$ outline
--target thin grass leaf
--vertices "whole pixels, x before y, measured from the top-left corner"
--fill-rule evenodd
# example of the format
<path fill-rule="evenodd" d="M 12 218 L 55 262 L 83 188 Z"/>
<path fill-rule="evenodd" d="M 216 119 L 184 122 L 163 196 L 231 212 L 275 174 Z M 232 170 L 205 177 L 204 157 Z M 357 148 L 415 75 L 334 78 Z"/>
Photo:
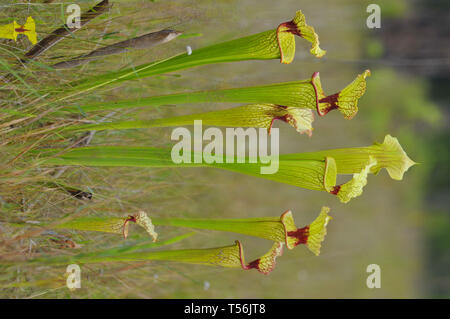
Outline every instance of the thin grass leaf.
<path fill-rule="evenodd" d="M 58 190 L 62 190 L 66 192 L 75 198 L 83 200 L 89 199 L 88 200 L 92 199 L 93 194 L 91 192 L 82 190 L 76 187 L 71 186 L 59 181 L 55 181 L 49 180 L 48 181 L 44 181 L 39 183 L 40 184 L 50 188 L 53 188 Z"/>

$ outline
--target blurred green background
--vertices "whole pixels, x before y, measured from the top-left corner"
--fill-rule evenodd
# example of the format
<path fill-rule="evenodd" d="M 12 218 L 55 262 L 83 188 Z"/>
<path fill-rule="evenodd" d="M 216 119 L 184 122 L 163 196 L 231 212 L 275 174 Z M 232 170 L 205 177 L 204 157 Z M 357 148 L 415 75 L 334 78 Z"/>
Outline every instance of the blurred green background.
<path fill-rule="evenodd" d="M 37 296 L 41 297 L 104 298 L 134 297 L 142 298 L 370 298 L 450 297 L 449 210 L 449 138 L 448 121 L 450 58 L 449 56 L 449 1 L 363 1 L 359 0 L 327 1 L 271 0 L 162 1 L 115 1 L 111 13 L 95 23 L 89 31 L 77 33 L 75 39 L 62 43 L 45 58 L 51 61 L 63 55 L 76 55 L 94 46 L 89 41 L 97 31 L 108 28 L 103 37 L 94 41 L 116 41 L 167 27 L 190 33 L 202 33 L 201 37 L 178 39 L 166 45 L 143 52 L 132 52 L 93 62 L 74 71 L 64 71 L 53 79 L 59 81 L 107 70 L 143 63 L 184 51 L 187 44 L 193 49 L 270 29 L 293 17 L 299 8 L 320 36 L 321 46 L 328 53 L 320 60 L 309 55 L 309 44 L 297 39 L 296 58 L 291 65 L 283 65 L 276 61 L 253 61 L 200 67 L 152 79 L 133 82 L 85 98 L 89 100 L 127 98 L 191 90 L 233 87 L 306 79 L 319 70 L 326 93 L 335 93 L 353 80 L 356 75 L 369 67 L 373 75 L 367 79 L 367 91 L 359 103 L 360 112 L 352 121 L 346 120 L 336 111 L 323 118 L 315 118 L 313 137 L 301 136 L 282 122 L 274 124 L 280 128 L 281 154 L 341 147 L 366 146 L 376 141 L 381 142 L 387 133 L 397 137 L 410 157 L 419 164 L 409 170 L 402 181 L 392 181 L 384 170 L 377 176 L 371 175 L 363 194 L 346 205 L 329 195 L 225 171 L 202 169 L 173 170 L 123 169 L 91 169 L 87 172 L 72 170 L 62 177 L 78 179 L 95 191 L 100 198 L 90 211 L 95 215 L 107 210 L 119 215 L 142 209 L 154 216 L 223 217 L 277 216 L 290 208 L 298 225 L 308 225 L 317 215 L 322 205 L 330 206 L 333 218 L 320 256 L 316 257 L 301 247 L 284 253 L 273 272 L 268 277 L 255 272 L 168 263 L 149 262 L 137 265 L 99 265 L 83 268 L 82 290 L 70 292 L 65 287 L 50 289 L 37 286 L 1 289 L 0 296 L 6 298 Z M 248 260 L 266 251 L 272 243 L 239 235 L 203 231 L 173 248 L 221 246 L 239 239 L 245 244 Z M 135 144 L 153 146 L 169 144 L 171 128 L 127 132 L 106 132 L 97 134 L 92 144 Z M 153 118 L 230 107 L 223 103 L 138 110 L 114 116 L 130 118 Z M 3 281 L 42 280 L 50 277 L 50 270 L 22 265 L 13 271 L 0 277 Z M 50 15 L 55 19 L 44 28 L 50 30 L 60 24 L 63 12 L 58 4 L 53 4 L 47 16 L 39 6 L 23 5 L 43 24 Z M 122 244 L 122 239 L 111 239 L 111 235 L 83 234 L 72 232 L 71 236 L 78 242 L 93 243 L 99 248 Z M 377 263 L 381 268 L 381 289 L 369 289 L 366 285 L 366 266 Z M 381 6 L 381 29 L 368 29 L 366 6 L 374 2 Z M 43 203 L 42 208 L 48 218 L 59 216 Z M 159 227 L 161 235 L 177 233 L 172 229 Z M 77 1 L 84 8 L 92 6 L 95 1 Z M 62 208 L 66 214 L 75 208 L 68 204 Z M 8 17 L 2 14 L 2 23 Z"/>

